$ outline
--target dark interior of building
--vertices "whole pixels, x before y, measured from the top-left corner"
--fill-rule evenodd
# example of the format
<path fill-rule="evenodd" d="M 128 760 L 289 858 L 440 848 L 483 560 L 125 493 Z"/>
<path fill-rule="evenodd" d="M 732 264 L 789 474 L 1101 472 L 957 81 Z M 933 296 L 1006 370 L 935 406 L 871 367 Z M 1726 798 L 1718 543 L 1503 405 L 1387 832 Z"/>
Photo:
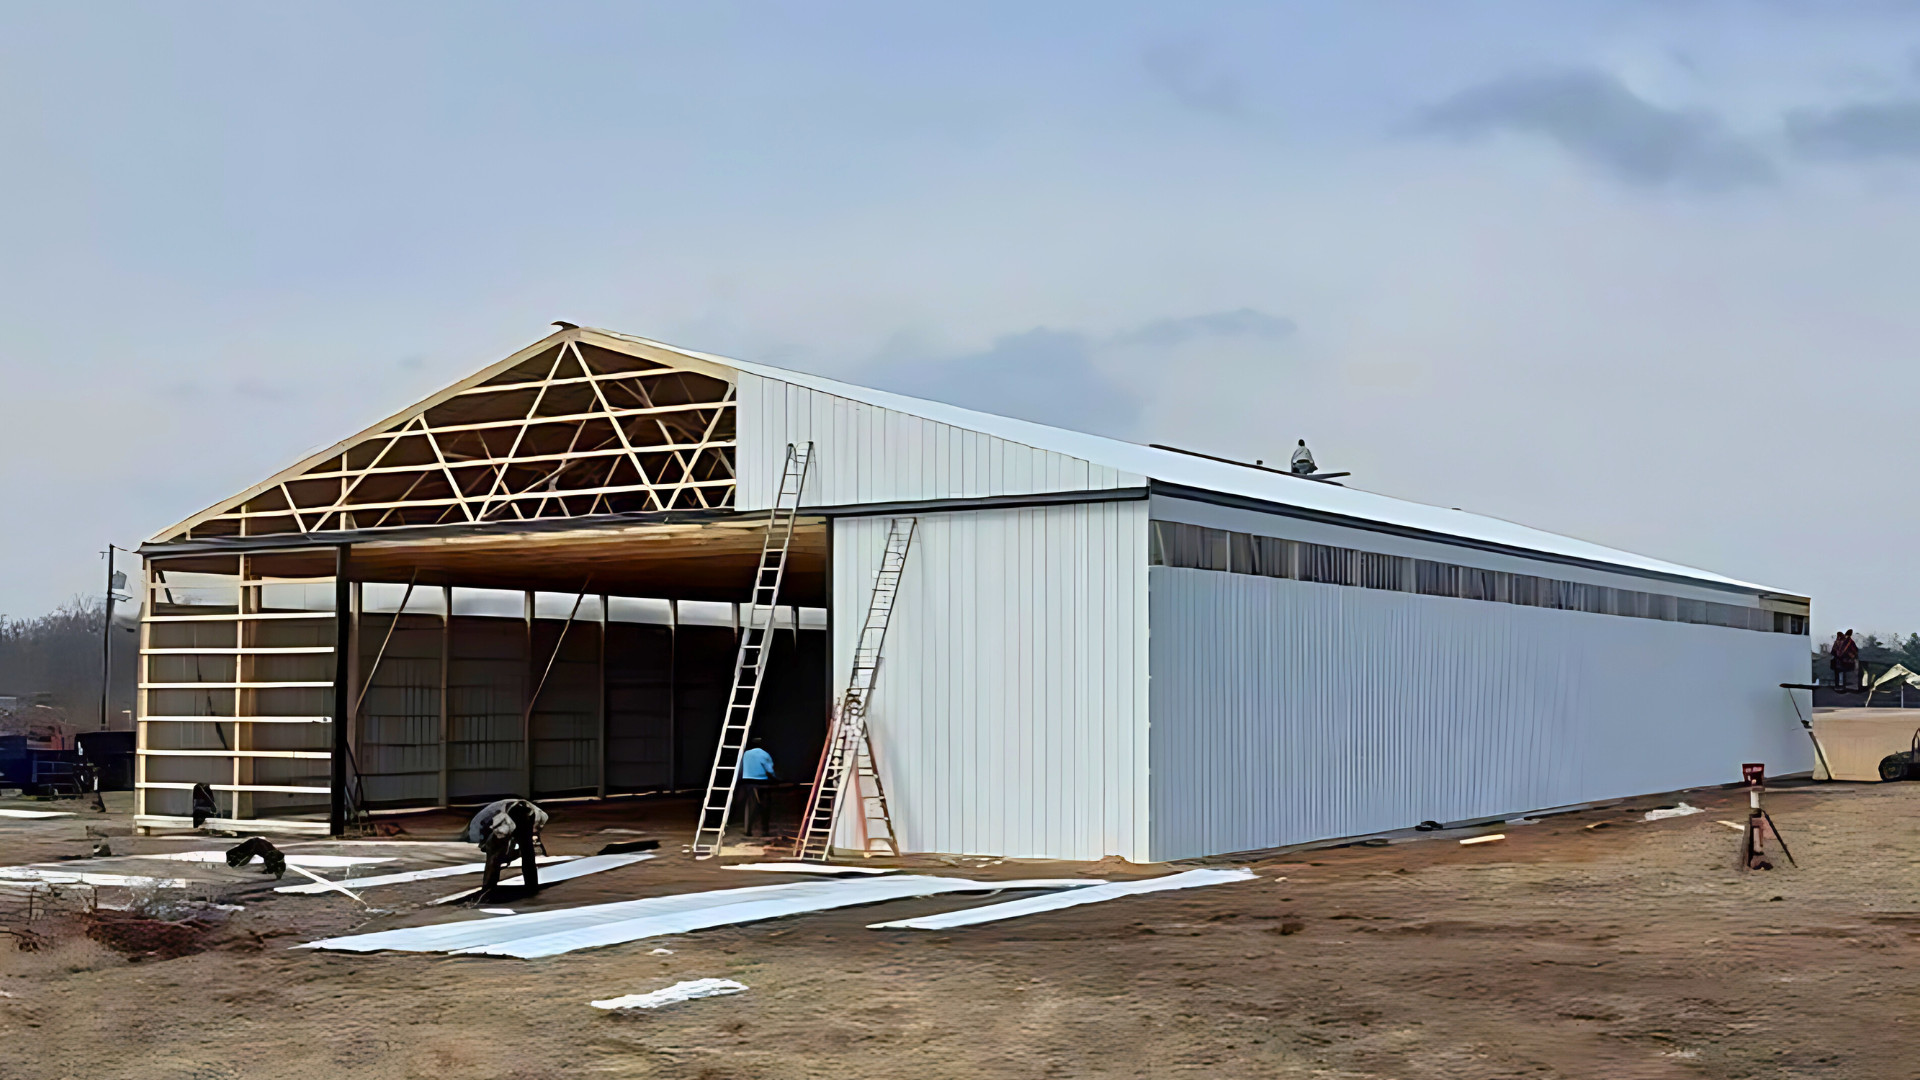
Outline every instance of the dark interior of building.
<path fill-rule="evenodd" d="M 333 614 L 343 598 L 350 613 L 348 798 L 357 812 L 480 803 L 511 794 L 540 798 L 601 797 L 702 788 L 709 777 L 766 525 L 764 515 L 730 515 L 669 525 L 534 529 L 469 536 L 388 536 L 347 549 L 345 594 L 335 586 L 339 547 L 154 557 L 149 560 L 150 599 L 143 641 L 145 815 L 186 816 L 195 782 L 211 786 L 222 817 L 310 818 L 328 813 L 338 626 Z M 795 529 L 753 726 L 786 781 L 810 782 L 826 735 L 829 693 L 825 524 L 803 519 Z"/>

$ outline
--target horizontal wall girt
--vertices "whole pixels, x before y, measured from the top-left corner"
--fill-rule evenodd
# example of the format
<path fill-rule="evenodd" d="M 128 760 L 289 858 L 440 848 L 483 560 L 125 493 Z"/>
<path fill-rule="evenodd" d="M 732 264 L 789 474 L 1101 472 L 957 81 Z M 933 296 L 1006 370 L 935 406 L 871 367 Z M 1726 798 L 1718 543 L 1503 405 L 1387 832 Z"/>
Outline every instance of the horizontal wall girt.
<path fill-rule="evenodd" d="M 297 655 L 330 654 L 335 650 L 330 646 L 308 646 L 304 647 L 252 647 L 244 648 L 222 647 L 168 648 L 152 648 L 143 650 L 144 655 Z"/>
<path fill-rule="evenodd" d="M 328 795 L 332 790 L 328 787 L 206 783 L 211 791 L 245 793 L 250 792 Z M 143 790 L 191 790 L 200 785 L 193 783 L 156 782 L 137 782 L 135 788 Z"/>
<path fill-rule="evenodd" d="M 212 817 L 205 820 L 200 827 L 231 831 L 267 832 L 326 836 L 329 832 L 329 823 L 325 821 L 312 821 L 293 818 L 263 819 L 238 819 Z M 193 818 L 183 816 L 148 814 L 135 815 L 134 826 L 138 829 L 194 829 L 196 825 Z"/>
<path fill-rule="evenodd" d="M 246 750 L 161 750 L 149 749 L 140 752 L 149 757 L 213 757 L 272 758 L 314 760 L 329 760 L 332 755 L 328 751 Z M 275 790 L 270 788 L 255 786 L 243 786 L 234 790 Z"/>
<path fill-rule="evenodd" d="M 137 718 L 142 722 L 221 723 L 258 724 L 300 724 L 331 723 L 333 718 L 325 716 L 256 716 L 199 715 L 148 715 Z"/>

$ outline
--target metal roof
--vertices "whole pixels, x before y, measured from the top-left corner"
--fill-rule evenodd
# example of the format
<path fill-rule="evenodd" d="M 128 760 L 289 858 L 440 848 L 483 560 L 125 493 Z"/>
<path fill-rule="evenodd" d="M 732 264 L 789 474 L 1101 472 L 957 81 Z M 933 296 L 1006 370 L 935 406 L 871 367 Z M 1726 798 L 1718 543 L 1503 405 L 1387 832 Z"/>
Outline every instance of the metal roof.
<path fill-rule="evenodd" d="M 1547 554 L 1787 596 L 1798 594 L 1525 526 L 1499 518 L 1414 502 L 1375 493 L 1055 427 L 870 388 L 801 372 L 694 351 L 618 332 L 594 330 L 605 336 L 687 355 L 752 374 L 1049 451 L 1061 453 L 1165 483 L 1250 498 L 1271 503 Z"/>
<path fill-rule="evenodd" d="M 1511 549 L 1800 599 L 1797 594 L 1537 529 L 1493 517 L 1418 503 L 1348 487 L 1306 480 L 1283 473 L 1084 433 L 875 389 L 807 373 L 697 351 L 611 330 L 568 326 L 350 438 L 314 454 L 248 490 L 155 535 L 148 543 L 157 544 L 228 506 L 237 505 L 440 402 L 466 392 L 548 348 L 567 339 L 594 340 L 663 362 L 687 361 L 696 369 L 710 365 L 713 376 L 743 372 L 1079 459 L 1164 484 L 1249 499 L 1268 504 Z"/>

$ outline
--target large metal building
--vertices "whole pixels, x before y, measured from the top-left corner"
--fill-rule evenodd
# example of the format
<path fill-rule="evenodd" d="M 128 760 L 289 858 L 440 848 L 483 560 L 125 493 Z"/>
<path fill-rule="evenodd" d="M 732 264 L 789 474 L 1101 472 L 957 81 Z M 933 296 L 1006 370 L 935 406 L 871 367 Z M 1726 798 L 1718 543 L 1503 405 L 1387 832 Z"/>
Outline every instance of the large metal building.
<path fill-rule="evenodd" d="M 147 829 L 185 824 L 196 783 L 215 794 L 217 824 L 326 832 L 351 811 L 472 804 L 509 793 L 549 798 L 692 789 L 707 783 L 763 537 L 791 447 L 811 447 L 755 729 L 792 774 L 813 774 L 833 702 L 843 689 L 891 520 L 917 519 L 868 720 L 897 835 L 906 851 L 1163 861 L 1729 781 L 1748 760 L 1785 774 L 1808 768 L 1810 751 L 1781 683 L 1805 678 L 1807 598 L 1471 514 L 1429 507 L 1257 467 L 1065 431 L 598 330 L 570 327 L 156 535 L 145 546 L 137 822 Z"/>

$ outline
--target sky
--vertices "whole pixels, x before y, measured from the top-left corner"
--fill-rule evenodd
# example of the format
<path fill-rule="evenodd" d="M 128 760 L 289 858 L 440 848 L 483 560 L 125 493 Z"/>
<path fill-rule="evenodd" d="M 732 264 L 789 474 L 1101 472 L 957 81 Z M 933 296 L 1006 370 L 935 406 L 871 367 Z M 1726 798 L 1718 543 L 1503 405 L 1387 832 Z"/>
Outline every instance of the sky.
<path fill-rule="evenodd" d="M 1168 443 L 1244 460 L 1284 458 L 1297 438 L 1368 491 L 1471 510 L 1813 596 L 1815 632 L 1920 630 L 1920 576 L 1909 572 L 1920 507 L 1901 480 L 1920 369 L 1920 4 L 1844 2 L 1004 4 L 39 4 L 0 2 L 0 614 L 26 618 L 101 588 L 101 548 L 129 546 L 570 321 L 1142 442 Z"/>

